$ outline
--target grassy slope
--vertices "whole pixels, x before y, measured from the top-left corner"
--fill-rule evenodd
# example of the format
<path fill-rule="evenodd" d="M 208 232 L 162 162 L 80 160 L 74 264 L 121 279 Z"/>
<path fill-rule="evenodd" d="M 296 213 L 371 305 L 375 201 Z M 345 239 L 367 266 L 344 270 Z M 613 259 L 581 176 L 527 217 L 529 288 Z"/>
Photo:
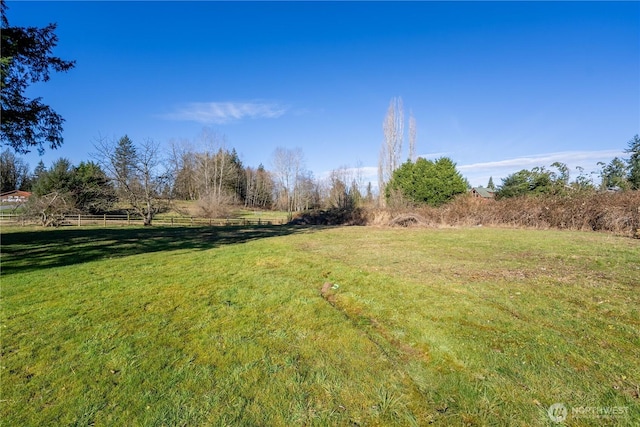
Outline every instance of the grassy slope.
<path fill-rule="evenodd" d="M 404 230 L 365 228 L 306 229 L 275 227 L 250 230 L 191 228 L 113 229 L 25 231 L 13 230 L 2 234 L 2 390 L 0 416 L 4 425 L 296 425 L 421 425 L 431 422 L 442 425 L 548 425 L 547 406 L 559 401 L 571 407 L 625 407 L 628 414 L 609 418 L 571 417 L 567 425 L 627 425 L 640 418 L 640 293 L 640 244 L 636 241 L 599 234 L 493 229 Z M 318 294 L 323 282 L 339 284 L 325 299 Z"/>

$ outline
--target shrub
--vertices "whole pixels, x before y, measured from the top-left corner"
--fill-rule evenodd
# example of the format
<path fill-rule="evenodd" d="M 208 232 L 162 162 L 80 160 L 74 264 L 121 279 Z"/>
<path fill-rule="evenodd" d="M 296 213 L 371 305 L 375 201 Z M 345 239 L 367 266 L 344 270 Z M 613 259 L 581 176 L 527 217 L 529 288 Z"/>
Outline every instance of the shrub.
<path fill-rule="evenodd" d="M 587 231 L 601 231 L 622 235 L 640 237 L 640 191 L 613 192 L 578 191 L 560 195 L 535 196 L 529 195 L 488 201 L 472 197 L 466 194 L 456 197 L 452 201 L 437 208 L 426 206 L 390 210 L 386 216 L 378 212 L 368 217 L 378 220 L 373 224 L 402 225 L 478 226 L 483 225 L 549 229 L 547 228 Z"/>

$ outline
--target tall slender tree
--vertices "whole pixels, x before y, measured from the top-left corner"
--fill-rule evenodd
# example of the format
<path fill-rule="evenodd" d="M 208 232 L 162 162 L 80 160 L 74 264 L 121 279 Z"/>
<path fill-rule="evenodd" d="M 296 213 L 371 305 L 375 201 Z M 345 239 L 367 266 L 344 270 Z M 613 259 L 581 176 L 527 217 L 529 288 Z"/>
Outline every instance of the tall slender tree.
<path fill-rule="evenodd" d="M 301 148 L 289 149 L 278 147 L 274 152 L 272 157 L 273 173 L 277 180 L 279 193 L 290 218 L 292 217 L 293 212 L 297 210 L 298 205 L 297 201 L 299 189 L 298 182 L 303 175 L 304 167 L 304 156 Z"/>
<path fill-rule="evenodd" d="M 487 188 L 495 191 L 496 189 L 496 187 L 493 180 L 492 176 L 490 176 L 487 186 Z"/>
<path fill-rule="evenodd" d="M 384 139 L 380 150 L 378 170 L 378 180 L 381 197 L 381 202 L 384 202 L 384 189 L 386 185 L 390 180 L 394 172 L 400 165 L 401 154 L 404 135 L 404 115 L 403 102 L 401 97 L 394 97 L 390 102 L 383 124 L 383 131 Z"/>
<path fill-rule="evenodd" d="M 415 118 L 412 111 L 410 111 L 409 120 L 409 152 L 408 159 L 413 162 L 417 161 L 416 160 L 416 151 L 417 127 Z"/>
<path fill-rule="evenodd" d="M 125 135 L 119 139 L 113 153 L 113 166 L 115 174 L 118 178 L 115 181 L 116 187 L 121 196 L 126 196 L 129 187 L 131 187 L 135 178 L 135 166 L 137 162 L 137 152 L 132 140 L 126 135 Z"/>

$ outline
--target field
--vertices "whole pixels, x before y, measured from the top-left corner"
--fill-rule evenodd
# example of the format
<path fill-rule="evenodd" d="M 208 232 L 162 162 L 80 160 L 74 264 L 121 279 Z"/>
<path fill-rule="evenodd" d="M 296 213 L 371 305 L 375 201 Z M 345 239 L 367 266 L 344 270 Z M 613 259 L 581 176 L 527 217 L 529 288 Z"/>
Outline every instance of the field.
<path fill-rule="evenodd" d="M 366 227 L 307 228 L 275 226 L 251 228 L 217 228 L 195 227 L 19 229 L 2 230 L 1 330 L 2 348 L 0 421 L 8 426 L 77 425 L 186 426 L 209 425 L 285 426 L 306 425 L 385 426 L 392 425 L 482 425 L 537 426 L 554 425 L 547 409 L 558 402 L 567 409 L 564 426 L 634 425 L 640 418 L 640 241 L 598 233 L 485 228 L 403 229 Z"/>

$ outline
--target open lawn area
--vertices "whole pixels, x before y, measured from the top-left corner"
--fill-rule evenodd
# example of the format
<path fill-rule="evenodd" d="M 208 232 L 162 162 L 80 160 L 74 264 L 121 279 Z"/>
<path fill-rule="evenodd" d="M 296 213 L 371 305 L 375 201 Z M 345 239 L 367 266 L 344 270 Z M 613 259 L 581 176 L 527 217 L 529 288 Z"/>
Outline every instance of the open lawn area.
<path fill-rule="evenodd" d="M 446 425 L 555 426 L 547 410 L 558 402 L 552 415 L 570 426 L 634 425 L 640 421 L 640 241 L 606 234 L 485 228 L 449 229 L 401 229 L 366 227 L 306 228 L 274 226 L 251 228 L 124 228 L 6 229 L 2 231 L 1 324 L 2 355 L 0 421 L 7 426 L 83 425 L 172 426 L 225 425 L 268 426 L 321 425 L 374 426 Z"/>

